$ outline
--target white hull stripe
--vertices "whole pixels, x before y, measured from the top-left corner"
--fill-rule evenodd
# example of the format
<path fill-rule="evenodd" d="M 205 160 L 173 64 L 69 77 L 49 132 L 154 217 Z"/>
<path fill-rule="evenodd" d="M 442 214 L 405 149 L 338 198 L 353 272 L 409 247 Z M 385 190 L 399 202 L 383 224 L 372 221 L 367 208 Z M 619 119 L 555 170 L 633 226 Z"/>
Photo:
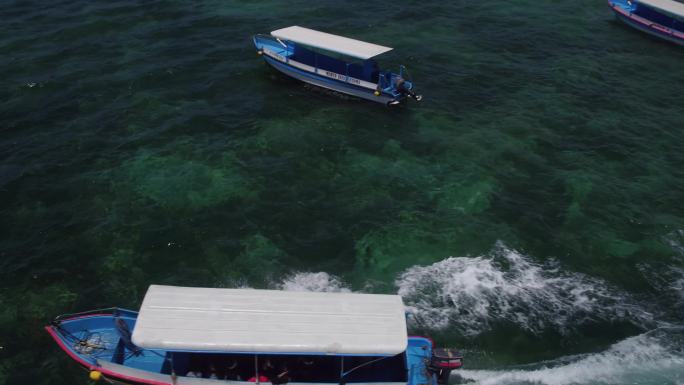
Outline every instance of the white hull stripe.
<path fill-rule="evenodd" d="M 264 59 L 275 68 L 285 74 L 301 81 L 338 92 L 373 101 L 385 104 L 396 99 L 384 93 L 378 96 L 376 96 L 367 89 L 356 87 L 346 83 L 329 81 L 321 77 L 310 76 L 308 73 L 300 74 L 300 71 L 292 67 L 268 57 Z"/>
<path fill-rule="evenodd" d="M 287 60 L 284 56 L 264 47 L 263 53 L 272 58 L 279 61 L 296 68 L 319 75 L 347 83 L 355 85 L 374 90 L 377 90 L 377 85 L 373 83 L 325 70 L 316 68 L 293 60 Z"/>

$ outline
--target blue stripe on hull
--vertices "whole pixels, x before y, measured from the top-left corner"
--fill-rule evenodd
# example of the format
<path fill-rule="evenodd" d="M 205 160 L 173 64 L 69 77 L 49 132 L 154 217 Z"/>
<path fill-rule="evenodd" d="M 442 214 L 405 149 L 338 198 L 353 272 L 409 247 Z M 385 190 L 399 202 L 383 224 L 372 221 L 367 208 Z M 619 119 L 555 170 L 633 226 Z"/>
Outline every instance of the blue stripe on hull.
<path fill-rule="evenodd" d="M 615 14 L 618 19 L 624 23 L 636 29 L 662 39 L 681 45 L 684 45 L 684 40 L 675 37 L 671 35 L 655 29 L 633 20 L 630 18 L 616 11 L 615 10 Z"/>
<path fill-rule="evenodd" d="M 372 91 L 364 89 L 360 89 L 351 85 L 309 73 L 287 65 L 269 57 L 264 55 L 266 62 L 279 71 L 289 76 L 310 84 L 368 100 L 380 103 L 386 104 L 397 99 L 385 95 L 375 96 Z"/>

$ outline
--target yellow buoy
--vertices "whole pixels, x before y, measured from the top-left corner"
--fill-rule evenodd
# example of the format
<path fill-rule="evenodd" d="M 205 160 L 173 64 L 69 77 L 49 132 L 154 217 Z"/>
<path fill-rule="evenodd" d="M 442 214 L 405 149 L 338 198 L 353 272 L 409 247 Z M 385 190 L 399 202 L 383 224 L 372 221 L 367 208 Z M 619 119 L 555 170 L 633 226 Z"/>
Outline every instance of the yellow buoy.
<path fill-rule="evenodd" d="M 375 96 L 380 96 L 380 92 L 376 90 L 374 93 Z"/>
<path fill-rule="evenodd" d="M 101 372 L 96 370 L 93 370 L 89 372 L 89 378 L 94 381 L 98 381 L 102 378 L 102 374 Z"/>

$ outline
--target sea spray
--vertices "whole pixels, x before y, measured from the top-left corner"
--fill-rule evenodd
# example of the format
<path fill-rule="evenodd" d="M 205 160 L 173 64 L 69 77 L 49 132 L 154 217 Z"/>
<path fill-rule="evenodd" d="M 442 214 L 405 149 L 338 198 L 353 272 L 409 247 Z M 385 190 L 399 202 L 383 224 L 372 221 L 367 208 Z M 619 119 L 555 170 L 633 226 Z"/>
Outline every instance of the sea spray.
<path fill-rule="evenodd" d="M 678 299 L 678 304 L 680 308 L 684 307 L 684 269 L 680 268 L 672 268 L 672 271 L 674 278 L 669 286 L 669 288 L 674 294 Z"/>
<path fill-rule="evenodd" d="M 647 306 L 601 280 L 578 273 L 565 271 L 556 263 L 539 264 L 521 253 L 499 244 L 490 254 L 476 257 L 452 257 L 428 266 L 414 266 L 400 274 L 395 283 L 407 306 L 407 310 L 413 314 L 412 320 L 430 328 L 439 329 L 448 327 L 469 337 L 486 331 L 494 322 L 502 320 L 516 323 L 519 327 L 534 332 L 550 327 L 561 331 L 571 329 L 585 321 L 611 322 L 617 320 L 628 321 L 645 328 L 657 323 L 646 309 Z M 618 342 L 601 352 L 575 355 L 513 367 L 478 370 L 458 370 L 451 381 L 476 385 L 568 385 L 650 384 L 684 385 L 684 346 L 682 329 L 662 327 Z M 326 292 L 351 292 L 350 287 L 340 277 L 324 272 L 296 272 L 273 284 L 276 288 L 286 290 Z M 671 288 L 681 293 L 684 283 L 684 271 L 678 268 L 671 268 L 668 283 Z M 372 292 L 367 286 L 363 291 Z"/>
<path fill-rule="evenodd" d="M 638 268 L 647 281 L 659 295 L 655 300 L 666 309 L 666 314 L 662 314 L 661 318 L 667 318 L 676 324 L 684 318 L 684 268 L 677 266 L 661 266 L 644 263 L 639 265 Z"/>
<path fill-rule="evenodd" d="M 414 266 L 401 273 L 395 282 L 399 293 L 414 316 L 410 318 L 421 326 L 433 329 L 451 328 L 465 336 L 473 336 L 489 329 L 494 322 L 511 322 L 528 331 L 539 332 L 547 328 L 554 328 L 561 332 L 584 322 L 623 320 L 629 321 L 644 328 L 653 323 L 652 315 L 638 306 L 625 294 L 611 287 L 601 280 L 578 273 L 562 271 L 557 263 L 538 264 L 522 254 L 499 244 L 489 255 L 474 257 L 451 257 L 428 266 Z"/>
<path fill-rule="evenodd" d="M 287 277 L 281 282 L 275 286 L 281 290 L 292 291 L 330 292 L 350 292 L 350 291 L 341 280 L 337 277 L 324 272 L 317 272 L 313 273 L 309 272 L 298 272 Z"/>
<path fill-rule="evenodd" d="M 495 322 L 512 322 L 521 328 L 535 333 L 551 328 L 564 333 L 585 322 L 600 322 L 627 321 L 645 329 L 660 324 L 653 319 L 653 315 L 628 295 L 600 280 L 579 273 L 563 271 L 557 263 L 538 264 L 523 254 L 499 244 L 489 255 L 474 257 L 451 257 L 428 266 L 414 266 L 401 273 L 395 281 L 399 295 L 403 297 L 411 322 L 421 327 L 436 330 L 448 327 L 464 336 L 474 336 L 490 329 Z M 296 272 L 273 284 L 274 288 L 285 290 L 327 292 L 351 292 L 350 287 L 340 278 L 325 272 Z M 373 288 L 369 285 L 360 291 L 371 292 Z M 681 282 L 675 285 L 684 285 L 684 274 Z"/>
<path fill-rule="evenodd" d="M 679 304 L 684 306 L 684 230 L 678 230 L 666 236 L 666 241 L 679 258 L 679 266 L 671 266 L 670 269 L 672 278 L 668 288 L 679 298 Z"/>

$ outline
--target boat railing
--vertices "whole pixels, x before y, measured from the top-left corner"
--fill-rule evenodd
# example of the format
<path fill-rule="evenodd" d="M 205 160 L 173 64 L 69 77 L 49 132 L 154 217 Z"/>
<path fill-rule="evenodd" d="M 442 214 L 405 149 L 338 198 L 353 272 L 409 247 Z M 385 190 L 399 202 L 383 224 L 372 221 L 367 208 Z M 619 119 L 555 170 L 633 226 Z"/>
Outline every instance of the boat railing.
<path fill-rule="evenodd" d="M 388 72 L 379 73 L 378 88 L 384 91 L 389 91 L 393 89 L 392 74 Z"/>
<path fill-rule="evenodd" d="M 52 322 L 57 323 L 69 319 L 92 316 L 97 315 L 108 315 L 117 316 L 124 312 L 135 313 L 134 311 L 129 310 L 116 307 L 112 307 L 110 308 L 106 308 L 74 313 L 69 313 L 60 315 L 54 318 Z"/>
<path fill-rule="evenodd" d="M 276 38 L 270 35 L 266 34 L 255 34 L 252 39 L 261 38 L 272 40 L 276 40 Z"/>

